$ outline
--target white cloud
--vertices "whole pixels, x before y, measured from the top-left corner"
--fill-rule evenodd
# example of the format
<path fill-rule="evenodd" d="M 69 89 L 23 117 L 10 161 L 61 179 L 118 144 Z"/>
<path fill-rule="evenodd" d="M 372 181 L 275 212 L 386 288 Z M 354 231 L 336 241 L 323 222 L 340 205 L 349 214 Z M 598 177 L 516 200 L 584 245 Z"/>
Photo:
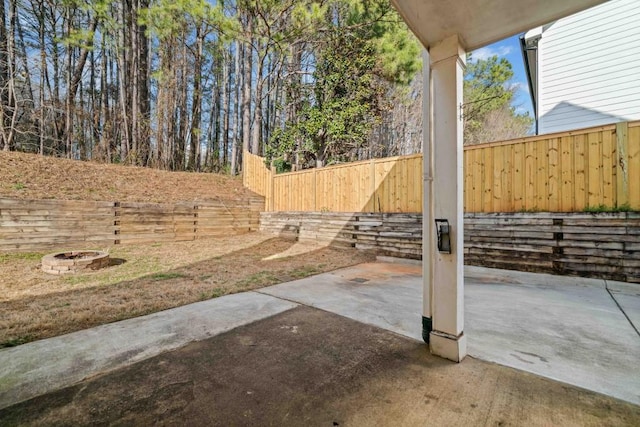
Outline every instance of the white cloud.
<path fill-rule="evenodd" d="M 517 91 L 521 91 L 527 94 L 531 93 L 530 92 L 530 89 L 528 83 L 523 81 L 513 82 L 513 86 Z"/>
<path fill-rule="evenodd" d="M 476 50 L 472 52 L 472 60 L 485 60 L 495 55 L 500 57 L 505 56 L 512 52 L 512 47 L 507 45 L 500 45 L 496 46 L 490 46 L 481 48 Z"/>

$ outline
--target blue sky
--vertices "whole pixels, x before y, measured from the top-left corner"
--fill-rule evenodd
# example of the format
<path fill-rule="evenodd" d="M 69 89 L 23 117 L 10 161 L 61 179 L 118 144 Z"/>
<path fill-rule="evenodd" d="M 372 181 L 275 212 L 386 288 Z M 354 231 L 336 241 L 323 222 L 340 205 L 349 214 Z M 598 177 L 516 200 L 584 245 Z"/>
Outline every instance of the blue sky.
<path fill-rule="evenodd" d="M 516 35 L 493 44 L 479 49 L 472 52 L 473 58 L 478 59 L 485 59 L 494 55 L 505 58 L 512 64 L 514 73 L 513 83 L 517 87 L 515 99 L 513 103 L 518 112 L 523 112 L 528 111 L 529 115 L 533 117 L 533 111 L 521 52 L 520 48 L 519 35 Z"/>

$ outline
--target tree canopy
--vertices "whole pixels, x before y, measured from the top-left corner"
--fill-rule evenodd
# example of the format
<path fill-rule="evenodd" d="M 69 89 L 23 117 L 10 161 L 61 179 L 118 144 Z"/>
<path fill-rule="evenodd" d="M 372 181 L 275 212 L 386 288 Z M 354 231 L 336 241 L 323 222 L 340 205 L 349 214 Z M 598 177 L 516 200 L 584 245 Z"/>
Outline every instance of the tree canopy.
<path fill-rule="evenodd" d="M 266 152 L 268 161 L 273 160 L 281 171 L 291 167 L 300 168 L 356 160 L 360 158 L 373 156 L 372 130 L 380 123 L 383 112 L 390 109 L 386 98 L 391 87 L 407 86 L 420 68 L 418 43 L 388 2 L 373 2 L 353 1 L 349 2 L 334 2 L 324 22 L 326 33 L 311 52 L 313 60 L 312 71 L 307 78 L 294 83 L 296 95 L 291 101 L 296 102 L 298 109 L 296 114 L 292 114 L 273 134 L 268 143 Z"/>
<path fill-rule="evenodd" d="M 110 0 L 7 0 L 0 3 L 0 149 L 25 151 L 70 158 L 134 164 L 173 170 L 225 170 L 235 173 L 241 168 L 243 150 L 264 155 L 268 142 L 280 138 L 290 126 L 308 135 L 315 132 L 315 146 L 307 142 L 305 156 L 316 150 L 320 159 L 345 158 L 339 146 L 363 144 L 381 109 L 380 92 L 384 85 L 406 85 L 419 67 L 417 44 L 387 0 L 134 0 L 125 2 Z"/>
<path fill-rule="evenodd" d="M 387 0 L 134 0 L 125 2 L 112 0 L 5 0 L 0 7 L 0 149 L 24 151 L 76 159 L 115 162 L 174 170 L 225 171 L 235 174 L 242 168 L 242 150 L 267 156 L 282 167 L 301 168 L 388 155 L 409 154 L 421 148 L 421 97 L 419 44 Z M 465 136 L 473 143 L 524 134 L 532 119 L 517 113 L 513 106 L 512 69 L 505 61 L 494 58 L 482 61 L 470 61 L 465 82 Z"/>
<path fill-rule="evenodd" d="M 527 113 L 519 114 L 513 103 L 516 87 L 513 83 L 513 72 L 511 63 L 505 58 L 500 58 L 493 56 L 487 59 L 480 59 L 476 60 L 469 54 L 465 73 L 464 88 L 464 134 L 465 144 L 474 144 L 508 139 L 526 135 L 533 123 L 533 119 Z"/>

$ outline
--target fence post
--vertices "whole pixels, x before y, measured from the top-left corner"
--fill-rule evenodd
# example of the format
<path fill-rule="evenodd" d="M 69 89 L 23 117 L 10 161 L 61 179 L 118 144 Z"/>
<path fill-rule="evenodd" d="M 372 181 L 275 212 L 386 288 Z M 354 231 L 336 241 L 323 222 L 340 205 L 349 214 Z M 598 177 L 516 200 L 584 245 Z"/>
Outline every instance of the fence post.
<path fill-rule="evenodd" d="M 616 206 L 619 207 L 629 203 L 629 189 L 628 154 L 628 122 L 621 122 L 616 124 L 616 140 L 617 144 L 616 173 L 617 182 L 616 191 Z"/>
<path fill-rule="evenodd" d="M 120 244 L 121 223 L 120 216 L 121 212 L 120 211 L 120 202 L 114 202 L 113 206 L 114 208 L 114 223 L 113 221 L 114 229 L 114 245 L 116 245 Z"/>
<path fill-rule="evenodd" d="M 373 157 L 370 161 L 371 186 L 371 195 L 372 205 L 373 207 L 372 212 L 376 213 L 376 192 L 375 171 L 375 160 Z"/>
<path fill-rule="evenodd" d="M 276 169 L 272 161 L 271 166 L 271 167 L 268 174 L 269 180 L 268 186 L 269 190 L 268 199 L 268 211 L 274 211 L 274 182 L 276 173 Z"/>
<path fill-rule="evenodd" d="M 313 211 L 317 213 L 317 168 L 313 168 Z"/>
<path fill-rule="evenodd" d="M 241 169 L 243 185 L 246 189 L 248 187 L 247 182 L 247 164 L 249 161 L 249 159 L 247 155 L 247 151 L 243 150 L 242 155 L 242 171 Z"/>

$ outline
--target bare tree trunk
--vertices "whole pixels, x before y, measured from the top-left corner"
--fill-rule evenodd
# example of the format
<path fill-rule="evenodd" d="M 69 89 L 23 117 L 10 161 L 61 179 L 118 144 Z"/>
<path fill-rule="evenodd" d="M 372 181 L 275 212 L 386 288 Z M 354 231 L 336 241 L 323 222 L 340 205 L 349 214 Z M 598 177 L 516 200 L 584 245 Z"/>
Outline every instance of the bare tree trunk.
<path fill-rule="evenodd" d="M 2 132 L 0 132 L 1 145 L 3 151 L 10 151 L 11 141 L 9 137 L 9 131 L 11 124 L 11 115 L 10 106 L 13 98 L 11 93 L 12 79 L 10 63 L 11 59 L 10 51 L 11 45 L 10 39 L 12 34 L 7 35 L 5 1 L 0 2 L 0 73 L 1 109 L 0 125 Z"/>
<path fill-rule="evenodd" d="M 138 41 L 138 48 L 137 52 L 139 68 L 137 76 L 137 97 L 135 101 L 138 113 L 138 119 L 136 123 L 136 130 L 140 153 L 140 164 L 148 166 L 150 158 L 151 149 L 150 142 L 150 109 L 151 111 L 149 85 L 150 78 L 149 41 L 147 34 L 147 27 L 139 24 L 136 18 L 136 34 Z M 142 10 L 146 10 L 149 5 L 149 0 L 137 0 L 137 13 Z"/>
<path fill-rule="evenodd" d="M 44 12 L 42 8 L 42 2 L 40 2 L 40 14 L 37 15 L 38 21 L 38 33 L 40 45 L 40 74 L 39 101 L 40 105 L 39 126 L 39 142 L 40 144 L 39 151 L 40 156 L 44 155 L 45 137 L 46 128 L 45 119 L 45 84 L 47 69 L 45 39 L 45 25 Z"/>
<path fill-rule="evenodd" d="M 127 65 L 127 78 L 128 84 L 126 85 L 129 90 L 127 94 L 127 104 L 129 108 L 131 120 L 130 146 L 132 153 L 130 162 L 135 165 L 140 165 L 144 163 L 143 156 L 141 152 L 139 127 L 140 123 L 139 113 L 140 109 L 139 100 L 140 69 L 139 64 L 140 55 L 139 44 L 139 35 L 137 19 L 137 0 L 128 0 L 127 3 L 131 2 L 128 11 L 129 18 L 128 27 L 128 36 L 130 52 Z"/>
<path fill-rule="evenodd" d="M 107 79 L 107 60 L 105 36 L 103 33 L 102 37 L 101 52 L 100 98 L 100 104 L 102 120 L 102 127 L 100 135 L 100 145 L 103 156 L 103 160 L 110 163 L 112 161 L 111 156 L 110 144 L 111 134 L 111 120 L 109 107 L 109 103 Z"/>
<path fill-rule="evenodd" d="M 178 157 L 177 170 L 185 170 L 186 154 L 186 142 L 188 125 L 187 114 L 188 80 L 187 44 L 184 42 L 185 38 L 185 34 L 183 34 L 182 41 L 183 41 L 181 55 L 180 71 L 181 79 L 177 82 L 180 86 L 178 108 L 174 111 L 179 112 L 179 120 L 176 116 L 174 120 L 178 120 L 177 147 L 178 145 L 177 153 Z"/>
<path fill-rule="evenodd" d="M 73 108 L 72 103 L 76 93 L 72 94 L 70 89 L 72 84 L 72 56 L 73 48 L 68 45 L 67 50 L 66 63 L 67 67 L 66 74 L 66 80 L 68 91 L 65 103 L 65 153 L 67 158 L 72 158 L 73 118 L 72 116 L 73 112 Z M 66 33 L 68 37 L 71 33 L 72 27 L 72 16 L 70 7 L 67 7 L 66 14 Z"/>
<path fill-rule="evenodd" d="M 262 126 L 263 100 L 264 76 L 263 77 L 265 56 L 261 51 L 258 56 L 258 66 L 256 80 L 255 103 L 253 123 L 252 133 L 251 150 L 252 154 L 260 155 L 260 143 Z M 259 45 L 259 52 L 261 50 Z"/>
<path fill-rule="evenodd" d="M 252 79 L 253 57 L 253 51 L 250 43 L 245 43 L 244 48 L 243 87 L 242 105 L 243 117 L 243 140 L 243 150 L 246 151 L 250 149 L 251 113 L 251 95 Z M 252 19 L 250 15 L 247 15 L 247 34 L 251 34 L 252 30 Z"/>
<path fill-rule="evenodd" d="M 6 18 L 5 1 L 3 0 L 0 3 L 0 89 L 1 93 L 0 100 L 2 106 L 8 105 L 9 101 L 8 89 L 9 81 L 8 56 L 8 49 L 6 25 Z M 6 129 L 8 122 L 8 115 L 3 106 L 2 111 L 2 117 L 0 117 L 3 132 L 0 135 L 0 141 L 3 151 L 9 151 L 9 144 L 6 139 L 4 129 Z"/>
<path fill-rule="evenodd" d="M 222 117 L 222 143 L 223 149 L 222 164 L 226 166 L 228 164 L 229 142 L 229 130 L 230 116 L 229 112 L 230 108 L 230 92 L 231 88 L 230 83 L 230 69 L 231 65 L 228 60 L 229 58 L 229 53 L 223 49 L 224 54 L 223 58 L 222 71 L 223 72 L 221 85 L 222 95 L 221 109 Z"/>
<path fill-rule="evenodd" d="M 186 170 L 186 145 L 188 137 L 190 120 L 188 113 L 189 88 L 190 68 L 188 52 L 189 51 L 186 40 L 187 37 L 186 30 L 182 37 L 182 43 L 181 74 L 182 78 L 180 84 L 180 88 L 181 94 L 180 98 L 181 102 L 179 108 L 180 112 L 179 131 L 179 141 L 181 145 L 181 149 L 182 153 L 180 170 Z"/>
<path fill-rule="evenodd" d="M 238 145 L 239 143 L 238 134 L 240 130 L 240 122 L 239 118 L 240 110 L 238 107 L 240 96 L 239 85 L 241 53 L 240 51 L 241 47 L 240 43 L 236 40 L 234 44 L 235 55 L 234 66 L 234 94 L 235 100 L 234 105 L 233 124 L 231 129 L 231 133 L 233 137 L 232 141 L 231 160 L 231 165 L 230 172 L 233 177 L 238 173 Z"/>
<path fill-rule="evenodd" d="M 18 35 L 19 44 L 20 46 L 19 51 L 23 65 L 23 69 L 26 86 L 29 96 L 28 101 L 35 103 L 34 95 L 32 86 L 31 75 L 26 48 L 24 37 L 24 33 L 19 14 L 16 14 L 16 28 Z"/>
<path fill-rule="evenodd" d="M 7 103 L 2 105 L 2 114 L 3 120 L 2 133 L 2 137 L 4 141 L 4 150 L 7 151 L 12 149 L 14 142 L 16 121 L 18 113 L 18 109 L 15 88 L 16 61 L 15 60 L 15 31 L 17 15 L 16 4 L 16 0 L 9 0 L 9 30 L 6 44 L 7 48 L 7 68 L 8 78 L 6 82 L 6 87 L 0 88 L 7 91 Z"/>
<path fill-rule="evenodd" d="M 131 145 L 130 120 L 129 111 L 128 98 L 129 89 L 125 82 L 128 80 L 128 60 L 126 47 L 128 43 L 125 30 L 127 25 L 127 19 L 129 15 L 127 8 L 127 1 L 119 2 L 119 19 L 120 25 L 118 30 L 119 34 L 117 45 L 118 46 L 116 55 L 118 65 L 117 74 L 119 93 L 118 95 L 120 107 L 121 126 L 122 132 L 120 144 L 120 161 L 124 163 L 128 161 L 129 152 Z"/>
<path fill-rule="evenodd" d="M 161 80 L 159 81 L 157 90 L 156 111 L 156 116 L 157 120 L 156 125 L 155 139 L 156 143 L 156 152 L 155 156 L 159 167 L 163 169 L 167 169 L 169 164 L 167 154 L 168 150 L 167 145 L 165 129 L 166 123 L 166 105 L 168 100 L 166 94 L 166 87 Z M 161 43 L 159 47 L 159 59 L 160 69 L 165 70 L 166 58 L 168 53 L 166 43 Z"/>
<path fill-rule="evenodd" d="M 191 148 L 190 147 L 188 169 L 199 171 L 201 159 L 200 135 L 202 102 L 201 91 L 202 67 L 202 59 L 204 40 L 204 32 L 201 23 L 196 28 L 196 49 L 194 61 L 194 79 L 193 88 L 192 111 L 192 122 L 190 134 Z"/>
<path fill-rule="evenodd" d="M 214 106 L 215 98 L 215 93 L 213 90 L 210 103 L 210 111 L 206 137 L 206 150 L 204 162 L 208 170 L 212 170 L 213 150 L 213 143 L 214 137 L 213 133 L 215 116 L 215 110 Z"/>
<path fill-rule="evenodd" d="M 218 63 L 214 69 L 214 77 L 216 82 L 212 91 L 212 110 L 213 114 L 212 121 L 212 138 L 213 136 L 212 145 L 212 162 L 213 170 L 217 171 L 220 167 L 220 153 L 221 127 L 220 123 L 221 113 L 221 93 L 219 81 L 221 80 L 220 75 L 220 67 Z"/>

